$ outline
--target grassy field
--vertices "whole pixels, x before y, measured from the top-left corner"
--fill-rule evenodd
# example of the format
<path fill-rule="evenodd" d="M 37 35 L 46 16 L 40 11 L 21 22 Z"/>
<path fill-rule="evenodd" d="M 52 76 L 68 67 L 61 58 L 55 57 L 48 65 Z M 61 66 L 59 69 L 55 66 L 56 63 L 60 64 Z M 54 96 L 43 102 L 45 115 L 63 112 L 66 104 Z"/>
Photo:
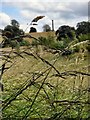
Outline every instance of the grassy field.
<path fill-rule="evenodd" d="M 49 36 L 55 36 L 55 32 L 35 32 L 37 33 L 26 33 L 26 35 L 29 35 L 30 34 L 31 36 L 36 38 L 41 37 L 46 37 L 47 38 Z M 31 38 L 25 38 L 25 40 L 29 41 L 31 43 L 33 39 Z"/>
<path fill-rule="evenodd" d="M 23 47 L 19 49 L 21 50 L 14 52 L 7 51 L 3 53 L 11 56 L 7 59 L 12 62 L 7 62 L 6 67 L 11 67 L 8 69 L 6 69 L 2 77 L 3 82 L 4 86 L 3 96 L 2 96 L 4 101 L 3 106 L 3 119 L 8 120 L 20 120 L 24 119 L 27 120 L 27 119 L 31 120 L 31 118 L 40 118 L 38 119 L 47 118 L 51 118 L 51 120 L 62 118 L 63 119 L 64 117 L 71 118 L 86 118 L 89 116 L 88 111 L 88 107 L 87 103 L 88 99 L 88 92 L 87 90 L 89 77 L 85 74 L 83 73 L 88 73 L 89 63 L 89 54 L 87 51 L 81 52 L 76 53 L 68 56 L 62 56 L 59 54 L 53 54 L 49 52 L 43 51 L 43 48 L 39 46 L 38 48 L 34 47 Z M 4 60 L 1 61 L 4 62 Z M 21 54 L 16 54 L 19 53 Z"/>

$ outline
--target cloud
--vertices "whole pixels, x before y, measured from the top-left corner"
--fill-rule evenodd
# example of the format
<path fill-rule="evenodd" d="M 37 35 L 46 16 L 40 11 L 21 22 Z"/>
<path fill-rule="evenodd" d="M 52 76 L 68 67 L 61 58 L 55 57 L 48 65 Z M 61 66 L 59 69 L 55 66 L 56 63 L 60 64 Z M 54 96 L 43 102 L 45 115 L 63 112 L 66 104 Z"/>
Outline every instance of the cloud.
<path fill-rule="evenodd" d="M 88 5 L 87 0 L 86 1 L 82 0 L 83 1 L 79 0 L 80 1 L 76 2 L 78 0 L 71 2 L 73 1 L 67 0 L 67 2 L 63 0 L 64 1 L 56 0 L 50 0 L 52 1 L 46 0 L 41 2 L 40 0 L 32 0 L 34 1 L 28 0 L 13 0 L 13 2 L 9 0 L 3 0 L 3 2 L 5 2 L 3 5 L 13 6 L 17 8 L 18 8 L 19 12 L 18 10 L 20 16 L 19 17 L 21 21 L 19 21 L 21 26 L 21 28 L 25 29 L 27 27 L 27 23 L 29 23 L 33 20 L 32 19 L 39 15 L 43 15 L 46 17 L 39 21 L 38 22 L 37 28 L 39 31 L 42 30 L 42 26 L 45 24 L 49 24 L 51 27 L 51 20 L 53 19 L 55 23 L 55 29 L 56 29 L 62 25 L 66 24 L 70 25 L 75 26 L 76 24 L 77 23 L 84 20 L 88 20 Z M 28 30 L 29 32 L 29 29 Z"/>
<path fill-rule="evenodd" d="M 34 1 L 30 0 L 13 0 L 13 2 L 41 2 L 41 0 L 32 0 Z M 64 0 L 50 0 L 51 3 L 52 2 L 72 2 L 72 0 L 66 0 L 68 1 Z M 73 2 L 89 2 L 89 0 L 73 0 Z M 12 2 L 12 0 L 3 0 L 3 2 Z M 43 3 L 50 1 L 48 0 L 46 0 L 42 2 L 45 2 Z"/>
<path fill-rule="evenodd" d="M 21 10 L 20 12 L 23 17 L 27 19 L 30 19 L 30 15 L 31 16 L 29 11 L 27 10 Z"/>
<path fill-rule="evenodd" d="M 77 15 L 78 16 L 88 16 L 88 3 L 86 2 L 80 3 L 82 2 L 76 3 L 75 2 L 73 3 L 70 5 L 69 4 L 69 8 L 73 10 L 73 14 Z"/>
<path fill-rule="evenodd" d="M 31 2 L 33 3 L 29 3 L 25 2 L 27 3 L 21 3 L 21 15 L 23 15 L 23 16 L 28 18 L 29 16 L 30 18 L 30 14 L 32 15 L 33 13 L 33 15 L 37 14 L 41 14 L 42 15 L 46 14 L 50 16 L 52 19 L 52 17 L 56 18 L 60 17 L 59 18 L 61 17 L 66 18 L 71 18 L 71 19 L 78 16 L 87 16 L 88 14 L 88 4 L 86 3 L 78 3 L 74 2 L 66 3 L 62 2 L 64 3 L 60 2 L 50 3 L 51 2 L 45 3 L 41 2 L 35 3 Z"/>
<path fill-rule="evenodd" d="M 1 12 L 0 13 L 0 17 L 1 21 L 0 24 L 0 28 L 2 28 L 3 30 L 4 26 L 5 26 L 9 24 L 10 24 L 11 20 L 10 16 L 5 13 Z"/>

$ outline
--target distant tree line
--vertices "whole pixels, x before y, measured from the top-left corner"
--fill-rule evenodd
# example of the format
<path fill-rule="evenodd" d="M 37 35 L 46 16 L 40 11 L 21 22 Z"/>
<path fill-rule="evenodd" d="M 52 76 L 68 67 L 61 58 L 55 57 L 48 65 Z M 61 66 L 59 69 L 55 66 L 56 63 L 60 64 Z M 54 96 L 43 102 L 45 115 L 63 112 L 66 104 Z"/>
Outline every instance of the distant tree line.
<path fill-rule="evenodd" d="M 76 30 L 74 27 L 71 27 L 67 25 L 60 26 L 56 31 L 55 33 L 57 37 L 58 40 L 61 40 L 63 38 L 67 38 L 67 37 L 72 40 L 74 36 L 75 37 L 76 35 L 76 38 L 80 37 L 78 36 L 82 34 L 86 34 L 90 33 L 90 22 L 86 22 L 84 21 L 82 22 L 77 23 L 76 28 L 77 26 Z"/>
<path fill-rule="evenodd" d="M 8 38 L 13 38 L 17 36 L 25 34 L 24 33 L 24 31 L 18 27 L 20 27 L 20 26 L 19 22 L 14 19 L 12 20 L 11 21 L 11 25 L 7 25 L 4 29 L 2 33 L 2 36 L 6 36 Z"/>
<path fill-rule="evenodd" d="M 57 29 L 55 33 L 57 37 L 57 40 L 62 40 L 64 38 L 70 38 L 68 39 L 73 40 L 74 37 L 78 38 L 81 34 L 86 34 L 90 33 L 90 23 L 89 21 L 85 22 L 87 21 L 83 21 L 78 23 L 77 22 L 76 29 L 73 27 L 66 25 L 61 26 Z M 25 34 L 23 30 L 19 28 L 20 26 L 19 22 L 17 20 L 13 19 L 12 21 L 11 19 L 11 25 L 8 25 L 4 28 L 5 29 L 0 31 L 2 36 L 3 36 L 4 40 L 5 40 L 4 45 L 5 47 L 8 43 L 9 45 L 10 40 L 15 37 L 22 35 L 23 35 Z M 46 23 L 43 27 L 43 32 L 46 32 L 51 31 L 51 27 L 47 24 Z M 29 33 L 36 32 L 37 32 L 36 28 L 32 27 L 31 26 Z M 16 39 L 18 40 L 16 41 L 21 42 L 23 38 L 21 37 Z"/>
<path fill-rule="evenodd" d="M 43 27 L 43 32 L 47 32 L 51 31 L 51 27 L 47 24 L 43 25 L 42 29 Z M 37 32 L 36 28 L 32 27 L 31 26 L 29 33 L 36 32 Z"/>

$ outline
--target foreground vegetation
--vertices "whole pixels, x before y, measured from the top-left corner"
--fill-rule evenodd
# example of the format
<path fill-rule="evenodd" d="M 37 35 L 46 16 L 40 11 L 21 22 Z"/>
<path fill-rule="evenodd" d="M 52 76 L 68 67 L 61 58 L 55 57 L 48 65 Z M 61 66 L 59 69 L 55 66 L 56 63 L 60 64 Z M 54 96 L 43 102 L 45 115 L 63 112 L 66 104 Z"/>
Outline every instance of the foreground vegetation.
<path fill-rule="evenodd" d="M 43 118 L 47 118 L 51 120 L 55 120 L 71 118 L 72 119 L 77 118 L 77 120 L 81 118 L 89 118 L 89 106 L 88 81 L 90 75 L 88 73 L 88 69 L 89 65 L 88 60 L 89 59 L 88 52 L 87 50 L 82 53 L 82 52 L 75 53 L 68 56 L 62 56 L 59 54 L 53 54 L 49 52 L 43 51 L 40 48 L 40 46 L 36 48 L 37 47 L 28 46 L 30 47 L 21 48 L 20 47 L 19 52 L 15 50 L 3 51 L 4 56 L 3 59 L 5 59 L 6 63 L 6 69 L 4 73 L 3 78 L 4 89 L 2 98 L 3 100 L 2 104 L 3 116 L 3 120 L 15 120 L 27 119 L 31 120 L 31 118 L 37 118 L 42 120 Z M 43 46 L 42 49 L 44 49 Z"/>
<path fill-rule="evenodd" d="M 63 36 L 66 38 L 62 38 L 58 41 L 55 36 L 40 37 L 37 39 L 29 35 L 27 35 L 27 37 L 29 37 L 33 39 L 32 43 L 30 43 L 24 42 L 23 47 L 21 47 L 22 45 L 16 40 L 20 40 L 23 37 L 27 38 L 26 37 L 26 35 L 20 36 L 16 36 L 10 40 L 9 44 L 9 48 L 5 47 L 7 48 L 0 49 L 1 54 L 0 58 L 2 59 L 1 68 L 1 72 L 0 79 L 2 80 L 0 83 L 1 90 L 2 96 L 1 95 L 2 109 L 2 120 L 30 120 L 34 119 L 43 120 L 55 120 L 74 119 L 78 120 L 83 119 L 90 119 L 90 113 L 89 115 L 90 107 L 90 98 L 89 94 L 90 90 L 89 86 L 90 84 L 89 80 L 90 76 L 89 71 L 90 63 L 89 65 L 89 60 L 90 44 L 89 46 L 90 35 L 89 33 L 85 34 L 80 34 L 77 39 L 76 35 L 73 36 L 73 39 L 70 39 L 67 35 Z M 5 39 L 5 42 L 9 39 L 5 38 Z M 21 44 L 23 41 L 22 39 Z"/>

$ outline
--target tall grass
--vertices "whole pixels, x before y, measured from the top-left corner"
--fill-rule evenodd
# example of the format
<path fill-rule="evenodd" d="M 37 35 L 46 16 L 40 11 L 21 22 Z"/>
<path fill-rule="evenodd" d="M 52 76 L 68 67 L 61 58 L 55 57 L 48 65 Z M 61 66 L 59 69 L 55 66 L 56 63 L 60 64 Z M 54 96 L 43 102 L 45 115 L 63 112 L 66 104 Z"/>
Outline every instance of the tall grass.
<path fill-rule="evenodd" d="M 70 56 L 64 57 L 60 56 L 59 54 L 55 54 L 47 53 L 43 51 L 43 54 L 39 55 L 39 53 L 36 53 L 36 48 L 32 47 L 32 48 L 28 46 L 28 47 L 18 52 L 13 50 L 8 53 L 4 51 L 4 53 L 2 57 L 3 58 L 3 62 L 1 66 L 1 68 L 3 67 L 2 77 L 3 79 L 4 89 L 2 97 L 2 110 L 3 120 L 26 120 L 30 119 L 31 120 L 37 118 L 38 120 L 42 120 L 46 118 L 48 119 L 46 120 L 75 119 L 87 119 L 90 117 L 88 111 L 89 111 L 88 90 L 88 78 L 90 75 L 88 72 L 88 64 L 87 59 L 88 61 L 88 57 L 87 55 L 85 59 L 82 59 L 82 54 L 84 57 L 83 53 L 79 54 L 74 54 Z M 56 41 L 54 37 L 50 36 L 47 38 L 40 37 L 37 42 L 36 40 L 35 40 L 32 45 L 40 45 L 44 46 L 48 48 L 58 49 L 62 49 L 68 47 L 68 43 L 70 43 L 70 41 L 67 37 L 66 41 L 62 40 L 60 41 Z"/>
<path fill-rule="evenodd" d="M 88 93 L 87 88 L 88 90 L 87 80 L 87 76 L 83 73 L 88 73 L 87 72 L 87 70 L 81 68 L 85 68 L 87 62 L 85 59 L 84 62 L 80 59 L 80 62 L 79 60 L 77 65 L 75 62 L 76 56 L 73 56 L 73 58 L 65 58 L 61 57 L 58 55 L 52 55 L 48 53 L 48 54 L 45 53 L 46 57 L 42 55 L 43 56 L 40 56 L 30 49 L 25 50 L 21 51 L 21 53 L 19 56 L 15 56 L 14 53 L 10 56 L 13 58 L 13 63 L 14 63 L 12 67 L 6 71 L 5 76 L 3 76 L 4 89 L 3 94 L 3 102 L 4 100 L 3 107 L 3 120 L 21 120 L 19 119 L 25 120 L 37 118 L 40 119 L 46 118 L 51 120 L 68 119 L 68 118 L 72 119 L 76 118 L 79 119 L 84 118 L 88 118 L 89 114 L 87 113 L 88 109 L 87 103 L 88 97 Z M 77 71 L 82 72 L 83 74 L 75 72 L 72 71 Z M 30 54 L 33 52 L 35 54 Z"/>

